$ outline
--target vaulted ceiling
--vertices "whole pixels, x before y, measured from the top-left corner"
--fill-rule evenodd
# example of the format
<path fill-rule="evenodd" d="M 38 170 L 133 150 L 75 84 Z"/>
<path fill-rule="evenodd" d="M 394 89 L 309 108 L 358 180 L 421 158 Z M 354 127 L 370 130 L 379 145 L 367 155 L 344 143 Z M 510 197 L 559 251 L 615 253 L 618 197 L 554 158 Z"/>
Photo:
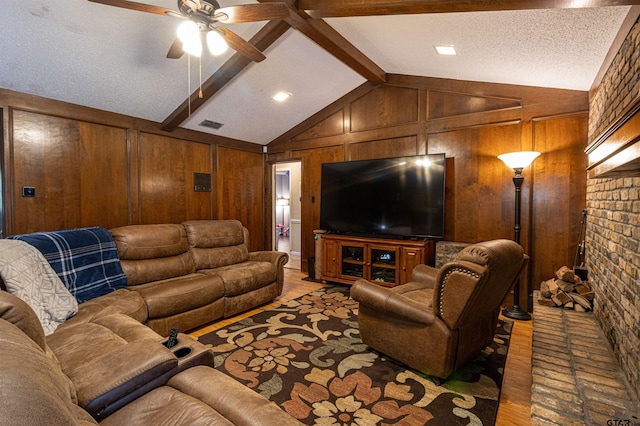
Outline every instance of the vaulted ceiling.
<path fill-rule="evenodd" d="M 85 0 L 13 0 L 2 4 L 0 19 L 0 88 L 8 89 L 155 121 L 167 131 L 181 127 L 264 145 L 364 83 L 383 84 L 389 73 L 580 90 L 589 90 L 607 61 L 618 37 L 637 18 L 639 1 L 571 0 L 485 0 L 475 1 L 457 0 L 398 1 L 366 0 L 288 0 L 289 15 L 281 20 L 228 24 L 229 29 L 252 43 L 267 56 L 263 62 L 253 62 L 232 50 L 216 58 L 204 52 L 201 60 L 185 55 L 178 59 L 166 59 L 179 21 L 173 17 L 105 5 Z M 459 55 L 446 57 L 437 55 L 433 45 L 454 45 Z M 144 4 L 177 10 L 176 0 L 148 0 Z M 293 95 L 281 104 L 270 98 L 280 90 Z M 221 7 L 251 3 L 253 0 L 219 0 Z M 205 120 L 224 124 L 217 130 L 198 125 Z"/>

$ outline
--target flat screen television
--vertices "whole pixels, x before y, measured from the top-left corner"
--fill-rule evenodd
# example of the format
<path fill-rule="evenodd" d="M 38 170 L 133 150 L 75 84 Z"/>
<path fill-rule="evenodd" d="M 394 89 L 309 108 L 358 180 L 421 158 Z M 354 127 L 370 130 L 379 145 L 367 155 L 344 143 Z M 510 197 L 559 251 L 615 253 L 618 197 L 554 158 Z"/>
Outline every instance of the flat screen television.
<path fill-rule="evenodd" d="M 444 236 L 445 154 L 424 155 L 356 161 L 329 163 L 322 164 L 321 185 L 321 207 L 320 224 L 321 228 L 330 232 L 352 235 L 375 236 L 390 238 L 440 238 Z"/>

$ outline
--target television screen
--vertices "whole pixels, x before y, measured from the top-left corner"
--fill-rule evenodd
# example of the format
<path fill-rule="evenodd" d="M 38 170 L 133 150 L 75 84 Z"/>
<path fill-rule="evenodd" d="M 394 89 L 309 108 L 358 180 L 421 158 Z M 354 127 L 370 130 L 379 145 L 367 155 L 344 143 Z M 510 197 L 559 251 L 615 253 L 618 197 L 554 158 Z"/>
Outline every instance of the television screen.
<path fill-rule="evenodd" d="M 445 159 L 445 154 L 431 154 L 425 155 L 368 160 L 330 163 L 322 164 L 321 189 L 321 211 L 320 224 L 322 229 L 332 232 L 354 235 L 376 236 L 394 238 L 443 237 L 444 229 Z"/>

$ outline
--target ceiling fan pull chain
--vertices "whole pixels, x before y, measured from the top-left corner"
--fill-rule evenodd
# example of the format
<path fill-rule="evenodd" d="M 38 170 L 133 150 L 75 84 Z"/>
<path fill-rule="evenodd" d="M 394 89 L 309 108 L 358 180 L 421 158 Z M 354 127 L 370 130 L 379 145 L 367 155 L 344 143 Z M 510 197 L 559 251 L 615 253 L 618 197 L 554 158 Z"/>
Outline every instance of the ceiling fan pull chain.
<path fill-rule="evenodd" d="M 191 101 L 190 103 L 191 95 L 191 87 L 190 72 L 191 55 L 187 53 L 188 63 L 188 112 L 188 116 L 192 115 L 191 114 Z"/>
<path fill-rule="evenodd" d="M 201 56 L 199 59 L 199 91 L 198 96 L 201 100 L 203 98 L 202 87 L 202 65 Z"/>

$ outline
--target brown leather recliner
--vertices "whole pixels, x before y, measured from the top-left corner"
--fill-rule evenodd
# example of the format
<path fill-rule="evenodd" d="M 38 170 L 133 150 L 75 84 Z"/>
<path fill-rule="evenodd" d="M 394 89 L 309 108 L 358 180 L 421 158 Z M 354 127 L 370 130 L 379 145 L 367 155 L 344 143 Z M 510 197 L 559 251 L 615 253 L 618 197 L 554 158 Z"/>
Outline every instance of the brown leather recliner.
<path fill-rule="evenodd" d="M 510 240 L 500 239 L 472 245 L 462 250 L 453 261 L 447 263 L 438 269 L 421 264 L 414 269 L 411 282 L 392 288 L 386 288 L 361 279 L 352 285 L 351 296 L 360 303 L 358 321 L 362 340 L 369 346 L 414 369 L 438 377 L 445 378 L 475 356 L 491 342 L 494 336 L 502 301 L 526 265 L 528 260 L 520 245 Z"/>

